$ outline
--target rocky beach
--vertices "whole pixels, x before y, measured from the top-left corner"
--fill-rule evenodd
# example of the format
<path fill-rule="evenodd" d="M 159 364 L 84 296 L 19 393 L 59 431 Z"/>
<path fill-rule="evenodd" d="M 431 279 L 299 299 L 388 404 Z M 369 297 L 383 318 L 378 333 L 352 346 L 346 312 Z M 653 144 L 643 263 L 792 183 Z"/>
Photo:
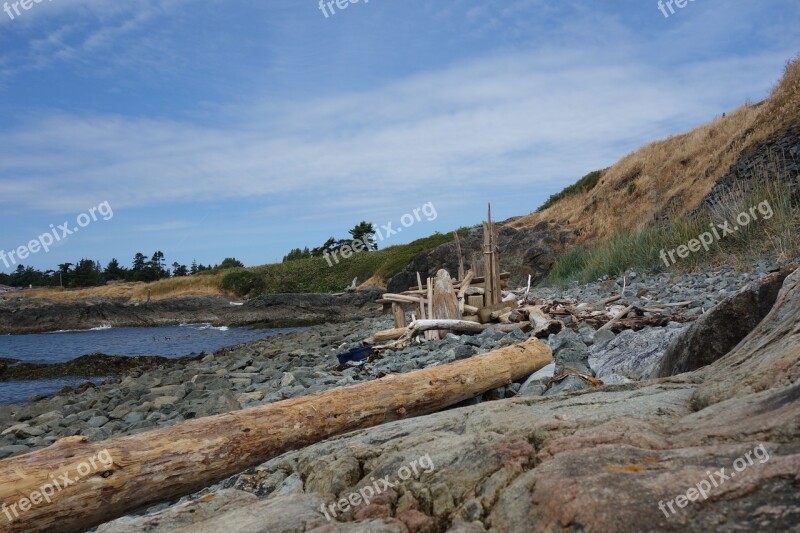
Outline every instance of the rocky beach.
<path fill-rule="evenodd" d="M 702 319 L 706 338 L 731 325 L 713 320 L 754 293 L 770 293 L 762 279 L 770 280 L 773 303 L 785 276 L 779 266 L 762 261 L 744 270 L 724 267 L 697 274 L 668 273 L 649 275 L 629 271 L 624 277 L 561 289 L 534 289 L 529 297 L 594 301 L 625 292 L 624 300 L 643 305 L 681 301 L 691 303 L 673 310 L 676 319 L 663 326 L 618 332 L 568 327 L 544 340 L 554 351 L 554 364 L 525 379 L 502 387 L 435 415 L 357 432 L 284 455 L 173 504 L 168 503 L 100 527 L 99 531 L 172 531 L 185 526 L 211 531 L 222 517 L 238 530 L 249 531 L 252 512 L 261 516 L 259 531 L 521 531 L 526 516 L 566 512 L 556 493 L 536 487 L 533 503 L 519 498 L 534 488 L 537 471 L 551 474 L 539 482 L 551 487 L 570 471 L 563 458 L 582 465 L 583 488 L 569 486 L 583 493 L 604 478 L 600 472 L 622 472 L 612 484 L 621 490 L 626 478 L 669 460 L 690 473 L 694 465 L 735 457 L 742 445 L 720 433 L 716 445 L 671 452 L 665 432 L 673 424 L 697 426 L 711 414 L 694 413 L 689 401 L 704 381 L 694 373 L 650 382 L 663 368 L 666 353 L 692 334 Z M 88 386 L 22 405 L 0 406 L 0 460 L 49 446 L 64 438 L 79 436 L 95 441 L 139 433 L 196 418 L 230 412 L 471 358 L 528 339 L 529 333 L 487 330 L 477 335 L 453 335 L 373 357 L 363 366 L 341 366 L 335 355 L 391 325 L 391 316 L 375 314 L 378 306 L 364 306 L 367 317 L 343 323 L 321 325 L 177 362 L 167 368 L 135 370 L 96 386 Z M 765 525 L 791 524 L 800 510 L 792 498 L 792 478 L 776 481 L 798 461 L 789 433 L 785 442 L 765 428 L 760 440 L 772 440 L 771 452 L 782 455 L 751 482 L 785 498 L 770 500 L 775 512 L 758 515 Z M 353 491 L 367 479 L 391 474 L 400 462 L 428 454 L 437 469 L 384 492 L 367 505 L 357 506 L 330 522 L 320 506 Z M 599 385 L 573 375 L 554 383 L 550 378 L 566 369 L 601 380 Z M 589 509 L 573 514 L 588 523 L 604 523 L 603 515 Z M 723 493 L 703 520 L 713 520 L 714 508 L 731 503 Z M 746 498 L 748 508 L 759 506 L 757 493 Z M 756 319 L 747 331 L 736 331 L 740 341 L 759 323 Z M 678 528 L 683 518 L 659 525 Z M 604 449 L 616 441 L 617 451 Z M 677 473 L 669 484 L 680 484 Z"/>

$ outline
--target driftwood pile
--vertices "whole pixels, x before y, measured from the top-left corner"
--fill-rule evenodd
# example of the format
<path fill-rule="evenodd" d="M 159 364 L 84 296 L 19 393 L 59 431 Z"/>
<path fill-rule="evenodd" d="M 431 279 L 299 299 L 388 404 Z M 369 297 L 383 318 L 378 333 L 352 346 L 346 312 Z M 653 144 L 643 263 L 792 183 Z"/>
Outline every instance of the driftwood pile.
<path fill-rule="evenodd" d="M 671 304 L 651 304 L 645 307 L 624 303 L 625 287 L 621 294 L 596 302 L 579 302 L 575 300 L 540 300 L 530 298 L 531 276 L 525 289 L 514 292 L 504 291 L 511 275 L 500 270 L 496 225 L 491 221 L 491 206 L 489 206 L 488 219 L 484 226 L 483 264 L 473 255 L 471 271 L 465 272 L 465 263 L 458 235 L 454 233 L 456 252 L 458 256 L 458 280 L 453 280 L 447 270 L 441 269 L 423 285 L 421 276 L 417 272 L 417 286 L 398 294 L 385 294 L 377 303 L 391 306 L 395 324 L 393 329 L 379 332 L 364 341 L 376 351 L 406 348 L 419 336 L 427 340 L 441 339 L 445 333 L 476 334 L 491 328 L 506 332 L 520 329 L 542 339 L 557 332 L 567 325 L 575 329 L 588 325 L 595 329 L 609 329 L 617 332 L 627 329 L 637 330 L 650 326 L 664 326 L 671 321 L 685 322 L 692 319 L 679 314 L 665 313 L 667 309 L 687 307 L 691 302 Z M 407 323 L 407 314 L 410 310 L 411 322 Z M 482 268 L 484 275 L 478 276 Z"/>

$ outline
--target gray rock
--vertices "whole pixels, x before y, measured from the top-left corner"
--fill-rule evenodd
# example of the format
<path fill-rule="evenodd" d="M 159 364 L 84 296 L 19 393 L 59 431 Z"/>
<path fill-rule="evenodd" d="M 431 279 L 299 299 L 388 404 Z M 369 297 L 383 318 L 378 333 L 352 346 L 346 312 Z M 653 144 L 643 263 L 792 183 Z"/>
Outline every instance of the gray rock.
<path fill-rule="evenodd" d="M 551 343 L 551 347 L 553 351 L 555 364 L 555 374 L 557 375 L 563 372 L 564 368 L 569 368 L 585 374 L 594 375 L 589 365 L 589 351 L 586 345 L 576 333 L 569 329 L 565 329 L 553 337 Z"/>
<path fill-rule="evenodd" d="M 594 345 L 598 345 L 599 348 L 603 346 L 615 338 L 614 332 L 609 329 L 595 331 L 592 339 Z"/>
<path fill-rule="evenodd" d="M 455 359 L 458 360 L 469 358 L 475 355 L 477 351 L 474 346 L 466 345 L 460 345 L 455 347 L 454 352 Z"/>
<path fill-rule="evenodd" d="M 92 428 L 99 428 L 103 426 L 110 421 L 106 416 L 92 416 L 87 422 L 88 426 Z"/>
<path fill-rule="evenodd" d="M 608 376 L 616 374 L 635 381 L 648 379 L 661 362 L 665 352 L 672 343 L 684 333 L 686 326 L 679 328 L 647 328 L 637 332 L 632 330 L 625 330 L 609 342 L 599 345 L 592 346 L 589 351 L 591 355 L 589 362 L 597 377 L 605 382 Z"/>
<path fill-rule="evenodd" d="M 21 454 L 26 453 L 30 450 L 28 446 L 22 445 L 11 445 L 0 448 L 0 459 L 4 459 L 12 456 Z"/>
<path fill-rule="evenodd" d="M 560 394 L 570 393 L 588 389 L 591 385 L 578 376 L 570 375 L 564 379 L 553 384 L 544 392 L 543 396 L 552 396 Z"/>

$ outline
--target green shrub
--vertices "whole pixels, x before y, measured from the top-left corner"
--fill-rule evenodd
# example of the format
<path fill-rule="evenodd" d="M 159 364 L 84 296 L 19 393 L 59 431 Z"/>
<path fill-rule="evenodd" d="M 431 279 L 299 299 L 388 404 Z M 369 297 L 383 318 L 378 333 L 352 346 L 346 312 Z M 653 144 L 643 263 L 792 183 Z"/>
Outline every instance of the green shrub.
<path fill-rule="evenodd" d="M 576 183 L 567 187 L 560 192 L 550 197 L 542 206 L 537 209 L 538 213 L 552 206 L 559 201 L 568 197 L 593 189 L 602 177 L 606 169 L 603 170 L 593 171 L 582 178 Z"/>

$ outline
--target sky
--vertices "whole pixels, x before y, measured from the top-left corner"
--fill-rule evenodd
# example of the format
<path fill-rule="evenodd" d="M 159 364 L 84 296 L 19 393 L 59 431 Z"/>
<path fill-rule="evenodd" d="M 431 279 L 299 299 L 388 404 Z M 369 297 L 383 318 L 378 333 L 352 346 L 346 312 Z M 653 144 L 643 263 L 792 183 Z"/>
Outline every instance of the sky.
<path fill-rule="evenodd" d="M 550 196 L 594 169 L 605 168 L 645 143 L 689 130 L 739 106 L 766 98 L 788 60 L 800 53 L 800 4 L 795 0 L 696 0 L 661 11 L 657 0 L 369 0 L 320 3 L 314 0 L 53 0 L 16 0 L 1 4 L 0 31 L 0 252 L 23 250 L 23 263 L 43 270 L 83 258 L 130 265 L 135 252 L 164 251 L 168 263 L 216 263 L 233 256 L 250 266 L 278 261 L 293 247 L 319 246 L 329 237 L 343 238 L 362 219 L 394 230 L 381 247 L 482 222 L 489 201 L 497 220 L 531 213 Z M 0 272 L 11 272 L 16 263 L 0 261 Z M 428 215 L 408 218 L 426 205 Z"/>

